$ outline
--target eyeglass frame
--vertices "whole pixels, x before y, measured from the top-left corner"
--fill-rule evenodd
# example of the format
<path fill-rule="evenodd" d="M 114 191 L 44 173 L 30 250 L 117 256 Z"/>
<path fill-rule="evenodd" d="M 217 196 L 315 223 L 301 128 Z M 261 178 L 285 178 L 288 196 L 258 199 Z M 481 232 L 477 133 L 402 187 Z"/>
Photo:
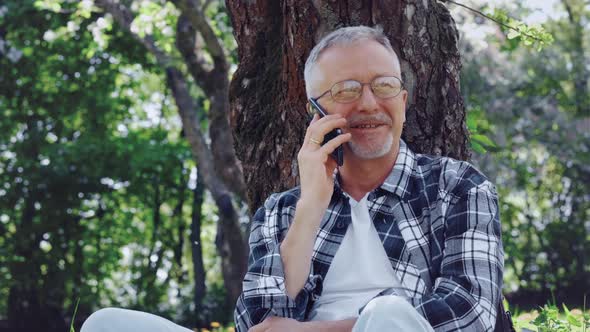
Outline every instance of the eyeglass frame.
<path fill-rule="evenodd" d="M 362 96 L 365 85 L 369 85 L 371 92 L 376 97 L 382 99 L 389 99 L 394 98 L 400 95 L 400 94 L 404 89 L 404 83 L 401 78 L 393 75 L 386 75 L 382 76 L 378 76 L 373 79 L 369 82 L 366 83 L 351 79 L 342 80 L 333 84 L 331 88 L 326 91 L 319 96 L 313 99 L 317 101 L 323 97 L 329 92 L 331 99 L 337 103 L 344 104 L 351 103 L 358 100 Z M 332 93 L 332 89 L 338 84 L 347 81 L 353 81 L 359 83 L 361 86 L 361 92 L 358 97 L 348 102 L 344 102 L 338 101 L 333 97 Z M 376 80 L 385 77 L 392 77 L 397 79 L 400 83 L 400 88 L 399 92 L 395 95 L 390 97 L 383 98 L 376 95 L 372 87 L 372 83 Z"/>

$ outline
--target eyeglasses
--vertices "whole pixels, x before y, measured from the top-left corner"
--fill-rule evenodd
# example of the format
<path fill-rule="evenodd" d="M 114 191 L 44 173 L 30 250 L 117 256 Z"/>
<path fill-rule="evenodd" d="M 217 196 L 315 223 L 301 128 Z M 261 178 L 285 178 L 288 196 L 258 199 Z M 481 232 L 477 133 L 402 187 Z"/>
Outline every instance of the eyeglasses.
<path fill-rule="evenodd" d="M 362 83 L 355 80 L 347 80 L 336 83 L 328 90 L 315 99 L 318 100 L 327 94 L 330 93 L 332 99 L 339 103 L 350 103 L 361 97 L 364 85 L 369 85 L 373 94 L 382 99 L 387 99 L 395 97 L 403 90 L 403 82 L 398 78 L 394 76 L 380 76 L 367 83 Z"/>

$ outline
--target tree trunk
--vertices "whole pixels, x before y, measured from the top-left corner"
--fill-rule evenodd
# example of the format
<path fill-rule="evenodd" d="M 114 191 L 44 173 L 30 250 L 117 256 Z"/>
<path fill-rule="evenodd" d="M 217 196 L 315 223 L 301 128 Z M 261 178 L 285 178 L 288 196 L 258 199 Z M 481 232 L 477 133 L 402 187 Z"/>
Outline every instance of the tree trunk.
<path fill-rule="evenodd" d="M 193 192 L 192 216 L 190 241 L 192 252 L 192 256 L 194 279 L 194 297 L 193 299 L 195 307 L 194 321 L 193 322 L 195 327 L 204 327 L 203 310 L 203 302 L 206 292 L 206 283 L 205 285 L 206 274 L 204 266 L 202 249 L 201 232 L 202 208 L 204 192 L 204 186 L 201 175 L 197 179 L 197 185 Z"/>
<path fill-rule="evenodd" d="M 227 292 L 227 303 L 235 303 L 241 291 L 241 283 L 247 267 L 247 244 L 241 231 L 237 212 L 233 205 L 231 193 L 224 184 L 217 176 L 211 154 L 207 153 L 207 149 L 201 146 L 205 141 L 204 137 L 198 130 L 198 124 L 190 96 L 186 84 L 178 70 L 170 69 L 167 72 L 169 85 L 175 97 L 183 125 L 184 132 L 193 148 L 193 155 L 199 166 L 199 173 L 210 192 L 218 208 L 219 224 L 216 245 L 221 258 L 223 279 Z"/>
<path fill-rule="evenodd" d="M 226 0 L 238 46 L 239 66 L 230 85 L 230 104 L 237 154 L 242 163 L 250 206 L 254 211 L 270 193 L 284 190 L 296 184 L 298 171 L 296 157 L 309 119 L 305 110 L 306 100 L 303 75 L 305 61 L 312 47 L 327 33 L 340 27 L 356 25 L 381 26 L 391 41 L 401 61 L 403 79 L 409 92 L 406 125 L 402 137 L 414 151 L 465 159 L 469 157 L 467 130 L 465 124 L 465 111 L 459 88 L 460 59 L 457 44 L 458 35 L 453 19 L 445 6 L 433 0 L 379 1 L 312 1 L 276 0 L 254 1 Z"/>

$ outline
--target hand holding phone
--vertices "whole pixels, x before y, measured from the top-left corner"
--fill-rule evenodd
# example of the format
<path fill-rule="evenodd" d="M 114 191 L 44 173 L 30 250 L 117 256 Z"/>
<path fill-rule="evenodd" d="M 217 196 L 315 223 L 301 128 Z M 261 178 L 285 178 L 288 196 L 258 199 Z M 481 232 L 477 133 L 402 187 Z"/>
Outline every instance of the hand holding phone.
<path fill-rule="evenodd" d="M 326 116 L 327 112 L 323 109 L 316 99 L 312 98 L 308 99 L 310 106 L 310 110 L 319 114 L 320 118 Z M 343 148 L 340 144 L 331 154 L 331 155 L 337 163 L 338 167 L 343 165 Z M 323 145 L 337 136 L 342 134 L 341 129 L 335 128 L 327 134 L 324 137 L 322 144 Z"/>

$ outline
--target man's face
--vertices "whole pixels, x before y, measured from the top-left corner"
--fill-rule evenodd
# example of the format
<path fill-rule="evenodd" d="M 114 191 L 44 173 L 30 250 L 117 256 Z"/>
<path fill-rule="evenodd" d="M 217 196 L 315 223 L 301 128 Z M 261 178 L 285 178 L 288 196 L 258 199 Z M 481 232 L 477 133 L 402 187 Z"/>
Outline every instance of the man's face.
<path fill-rule="evenodd" d="M 366 84 L 363 88 L 361 96 L 353 102 L 344 104 L 335 102 L 329 93 L 320 99 L 319 103 L 331 114 L 341 114 L 348 120 L 348 127 L 342 131 L 352 133 L 352 139 L 345 147 L 345 151 L 352 152 L 358 159 L 373 159 L 381 157 L 391 152 L 393 147 L 398 146 L 405 117 L 405 109 L 407 94 L 405 90 L 395 97 L 386 99 L 379 98 L 372 93 L 370 85 Z M 378 42 L 370 40 L 364 40 L 347 46 L 334 46 L 323 51 L 316 63 L 312 77 L 312 86 L 316 96 L 332 88 L 333 84 L 346 80 L 355 80 L 362 83 L 369 83 L 377 77 L 386 76 L 395 76 L 401 79 L 401 73 L 396 57 Z"/>

